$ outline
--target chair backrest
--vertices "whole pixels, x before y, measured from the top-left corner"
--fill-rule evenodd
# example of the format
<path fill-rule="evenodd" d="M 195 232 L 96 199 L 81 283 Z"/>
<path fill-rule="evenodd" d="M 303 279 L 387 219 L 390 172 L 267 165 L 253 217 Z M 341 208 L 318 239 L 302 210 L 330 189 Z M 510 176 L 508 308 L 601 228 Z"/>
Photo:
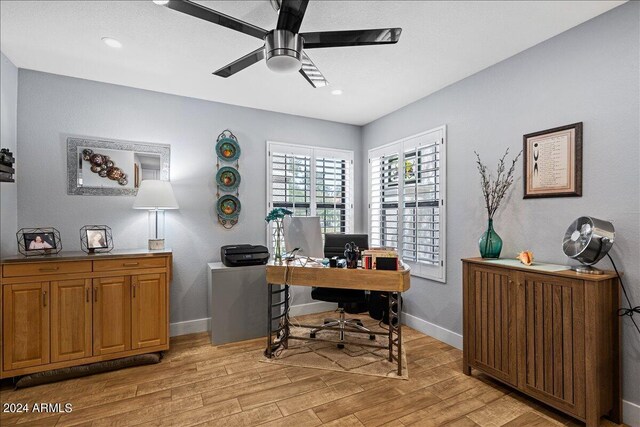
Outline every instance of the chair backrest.
<path fill-rule="evenodd" d="M 348 243 L 353 242 L 358 246 L 361 251 L 369 249 L 368 238 L 368 234 L 340 234 L 328 233 L 325 234 L 324 253 L 325 257 L 329 258 L 336 256 L 344 258 L 345 245 Z"/>

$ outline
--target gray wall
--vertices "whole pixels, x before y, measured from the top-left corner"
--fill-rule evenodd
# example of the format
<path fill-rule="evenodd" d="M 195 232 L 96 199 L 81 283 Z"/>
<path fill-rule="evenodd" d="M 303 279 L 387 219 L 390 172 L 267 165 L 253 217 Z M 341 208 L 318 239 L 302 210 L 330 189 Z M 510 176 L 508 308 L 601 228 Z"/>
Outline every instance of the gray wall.
<path fill-rule="evenodd" d="M 497 231 L 505 241 L 503 257 L 512 257 L 520 250 L 531 249 L 537 260 L 558 263 L 568 262 L 561 249 L 561 239 L 567 227 L 578 216 L 589 215 L 614 221 L 617 233 L 612 255 L 619 268 L 625 271 L 626 283 L 635 304 L 640 304 L 640 263 L 639 137 L 640 3 L 630 2 L 365 126 L 363 132 L 363 163 L 370 148 L 444 124 L 448 130 L 448 149 L 447 284 L 413 278 L 405 306 L 408 313 L 458 333 L 462 333 L 461 296 L 461 258 L 478 256 L 477 240 L 487 225 L 473 151 L 478 150 L 484 160 L 492 165 L 508 146 L 513 154 L 521 150 L 523 134 L 576 122 L 584 122 L 583 198 L 523 199 L 521 165 L 517 170 L 517 179 L 509 198 L 500 209 L 495 220 Z M 640 338 L 628 319 L 623 319 L 624 399 L 640 403 Z M 363 192 L 363 220 L 367 221 L 366 196 Z M 609 261 L 602 261 L 599 267 L 610 268 Z M 366 175 L 362 181 L 366 189 Z"/>
<path fill-rule="evenodd" d="M 108 224 L 112 229 L 116 248 L 144 247 L 147 243 L 147 212 L 132 210 L 133 197 L 70 196 L 66 194 L 66 138 L 67 134 L 171 144 L 171 179 L 180 209 L 166 213 L 167 243 L 174 251 L 174 279 L 171 290 L 171 323 L 208 317 L 206 263 L 220 260 L 220 246 L 237 243 L 264 244 L 266 239 L 266 140 L 271 140 L 354 150 L 356 159 L 360 157 L 360 127 L 228 105 L 20 69 L 19 76 L 18 140 L 20 151 L 18 209 L 20 226 L 55 226 L 61 233 L 64 250 L 79 250 L 79 228 L 86 224 Z M 216 137 L 226 128 L 231 129 L 240 141 L 242 152 L 239 169 L 243 179 L 239 190 L 242 207 L 240 222 L 230 231 L 218 224 L 214 213 L 216 158 L 214 152 Z M 294 304 L 309 302 L 308 292 L 295 294 Z M 360 224 L 360 207 L 356 206 L 356 224 Z M 360 163 L 355 163 L 355 173 L 360 174 Z M 355 190 L 361 189 L 359 179 Z"/>
<path fill-rule="evenodd" d="M 16 157 L 17 152 L 17 108 L 18 70 L 14 65 L 4 54 L 0 52 L 0 147 L 10 149 Z M 0 216 L 2 220 L 0 227 L 0 255 L 6 255 L 15 254 L 17 250 L 16 240 L 17 222 L 17 183 L 11 183 L 1 182 L 0 187 Z"/>

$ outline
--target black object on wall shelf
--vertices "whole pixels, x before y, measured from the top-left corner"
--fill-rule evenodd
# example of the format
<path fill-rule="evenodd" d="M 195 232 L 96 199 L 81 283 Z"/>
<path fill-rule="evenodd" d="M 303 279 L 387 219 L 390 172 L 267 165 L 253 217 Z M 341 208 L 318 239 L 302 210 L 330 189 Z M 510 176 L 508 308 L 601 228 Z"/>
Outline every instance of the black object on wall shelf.
<path fill-rule="evenodd" d="M 15 172 L 13 165 L 15 161 L 13 154 L 10 150 L 6 148 L 2 148 L 0 151 L 0 182 L 15 182 L 14 176 Z"/>

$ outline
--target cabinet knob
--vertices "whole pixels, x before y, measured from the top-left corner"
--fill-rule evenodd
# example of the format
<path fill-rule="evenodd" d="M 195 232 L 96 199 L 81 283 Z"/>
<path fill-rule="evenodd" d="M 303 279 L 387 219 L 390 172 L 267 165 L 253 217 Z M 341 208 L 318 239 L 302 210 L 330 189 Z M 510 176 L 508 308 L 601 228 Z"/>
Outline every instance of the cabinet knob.
<path fill-rule="evenodd" d="M 139 264 L 139 262 L 125 262 L 124 261 L 123 266 L 138 266 Z"/>
<path fill-rule="evenodd" d="M 43 307 L 46 307 L 47 305 L 47 291 L 45 291 L 47 290 L 43 291 Z"/>
<path fill-rule="evenodd" d="M 44 272 L 53 272 L 59 270 L 59 267 L 42 267 L 44 268 L 39 268 L 39 271 Z"/>

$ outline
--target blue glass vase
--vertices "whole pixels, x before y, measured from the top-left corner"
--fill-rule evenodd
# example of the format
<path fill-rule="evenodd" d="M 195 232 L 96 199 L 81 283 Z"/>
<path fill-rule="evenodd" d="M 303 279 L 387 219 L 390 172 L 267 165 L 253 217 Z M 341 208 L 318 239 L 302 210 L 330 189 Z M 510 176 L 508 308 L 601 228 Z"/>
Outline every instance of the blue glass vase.
<path fill-rule="evenodd" d="M 479 247 L 480 253 L 482 258 L 496 259 L 499 258 L 502 248 L 502 240 L 498 234 L 495 231 L 493 227 L 493 219 L 488 219 L 488 225 L 487 230 L 483 233 L 479 240 Z"/>

